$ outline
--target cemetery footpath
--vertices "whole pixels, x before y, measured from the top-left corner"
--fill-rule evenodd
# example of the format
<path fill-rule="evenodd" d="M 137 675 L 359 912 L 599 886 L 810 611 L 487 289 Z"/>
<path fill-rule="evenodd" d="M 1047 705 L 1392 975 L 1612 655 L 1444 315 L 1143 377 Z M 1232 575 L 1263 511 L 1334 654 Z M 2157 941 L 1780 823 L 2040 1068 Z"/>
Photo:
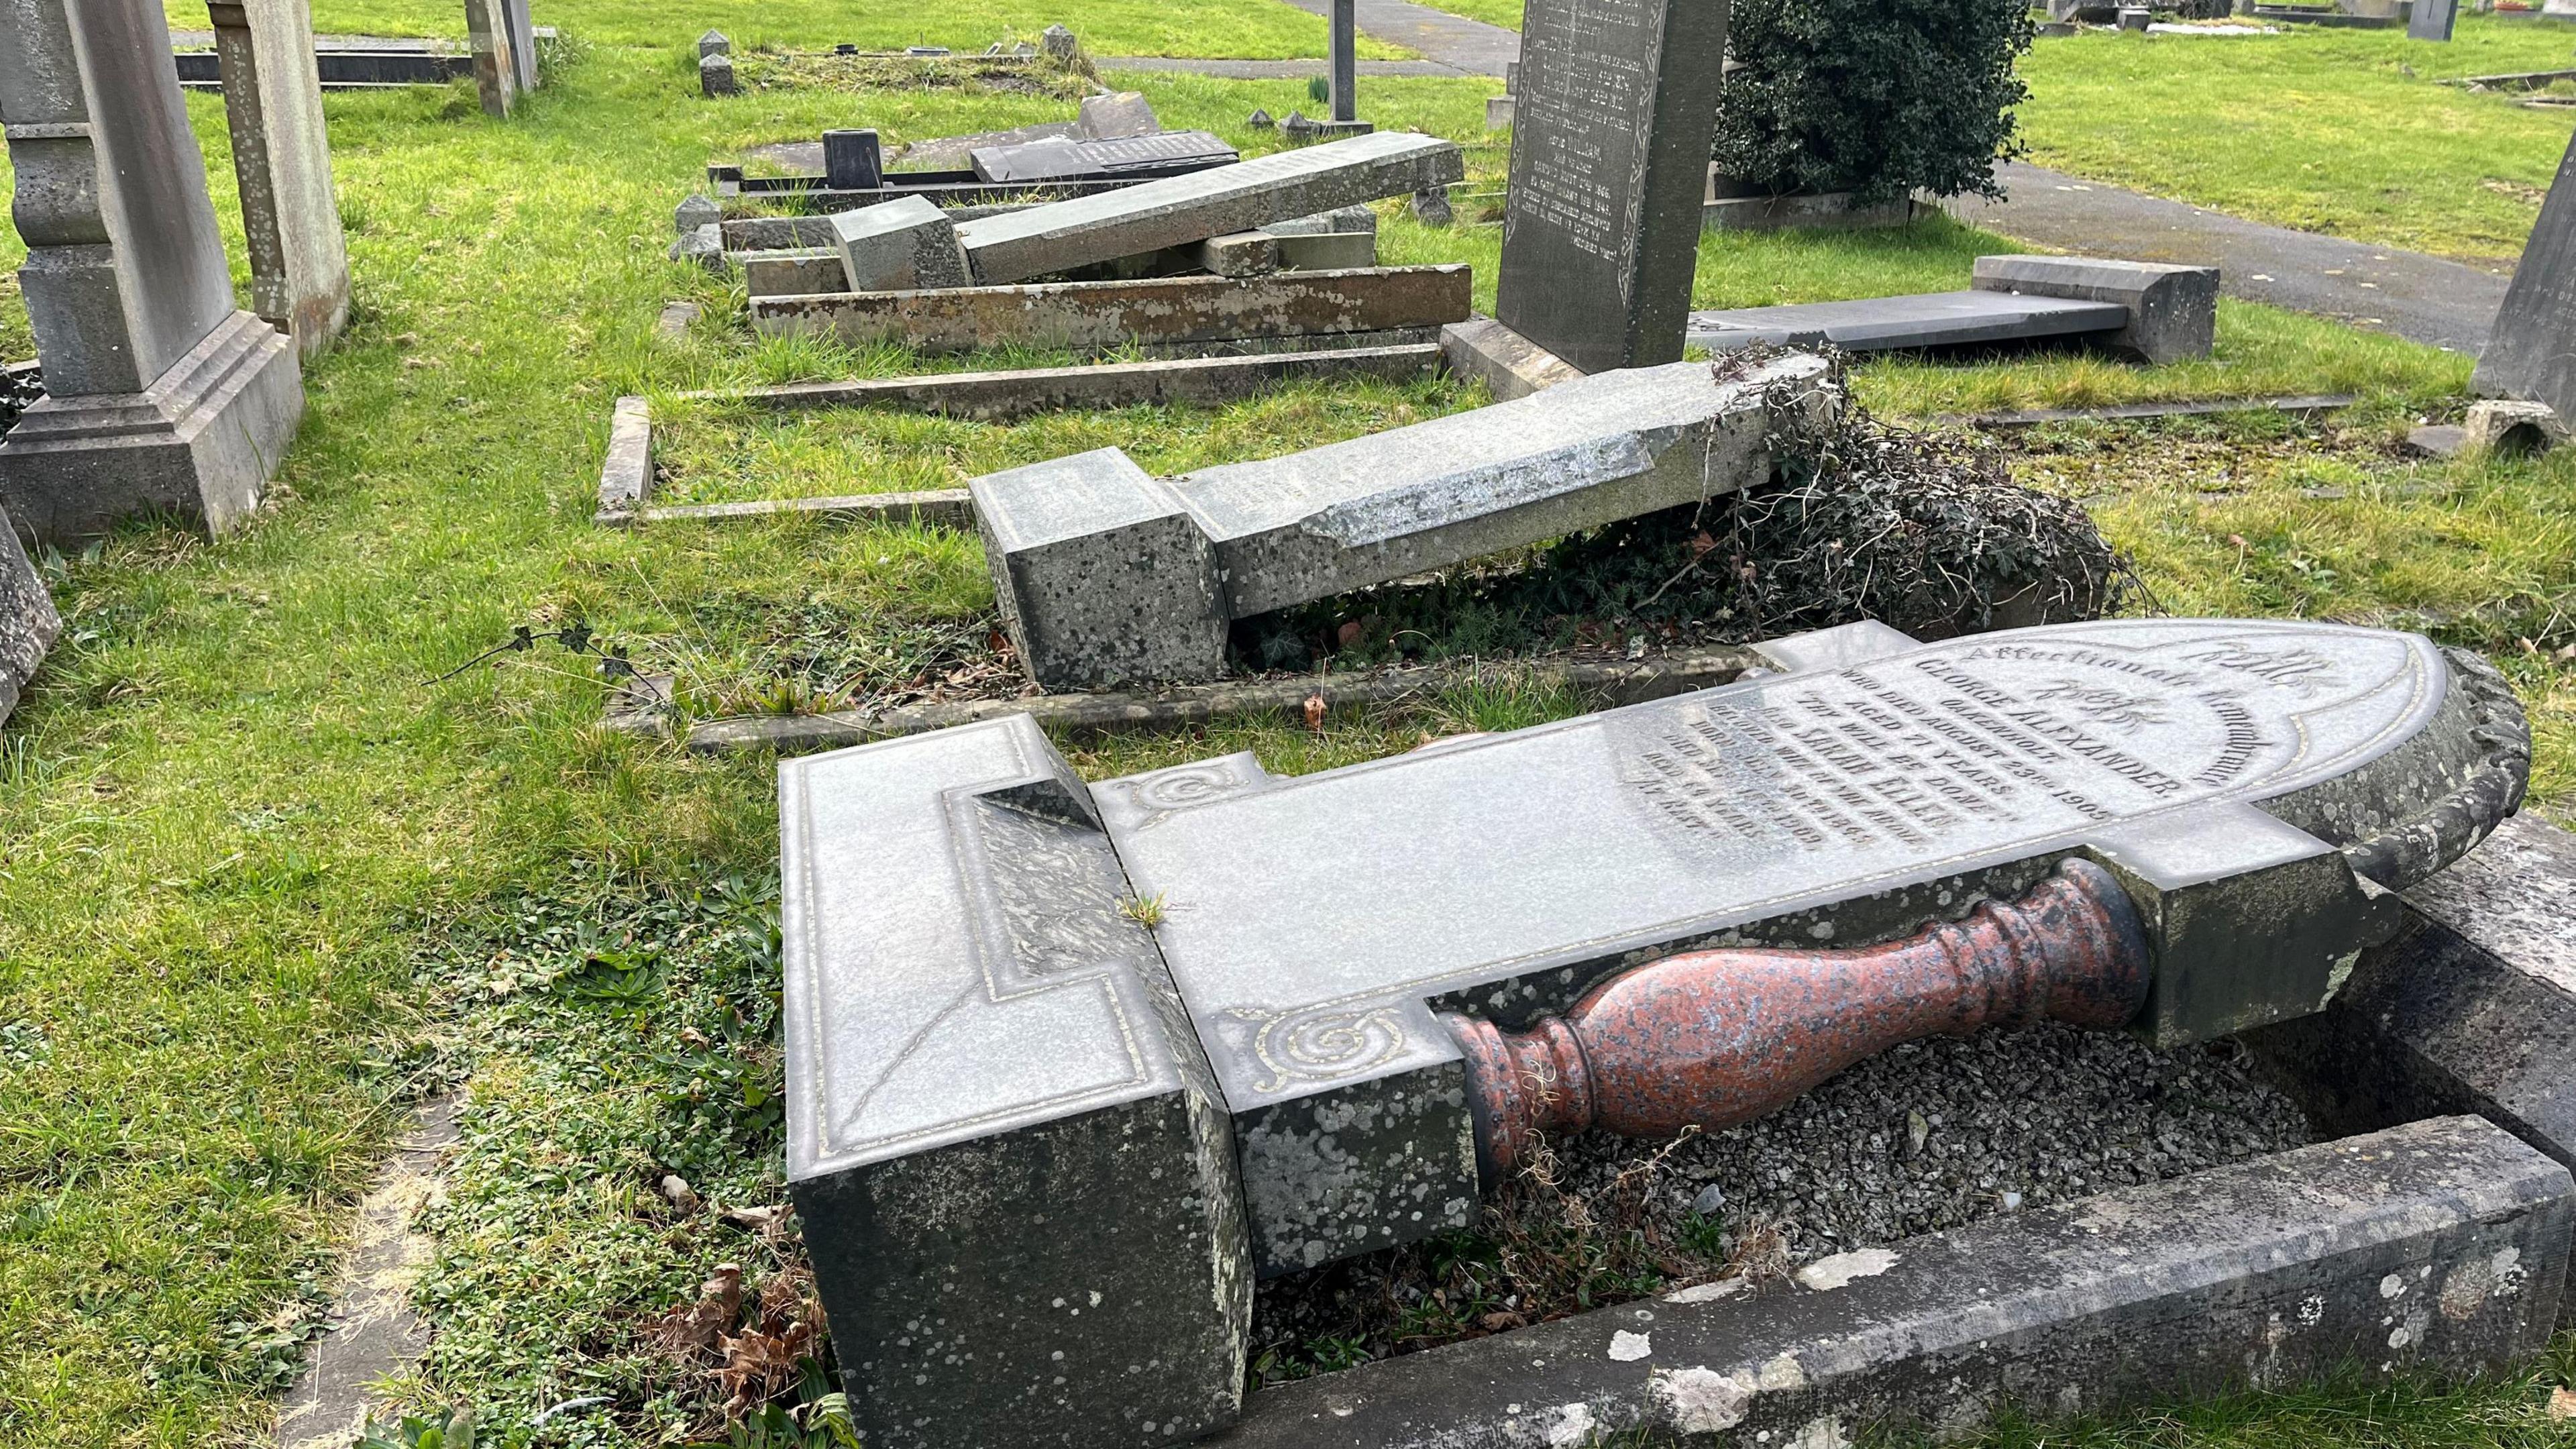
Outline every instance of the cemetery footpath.
<path fill-rule="evenodd" d="M 866 81 L 701 100 L 688 44 L 706 16 L 566 0 L 547 86 L 487 121 L 471 87 L 327 99 L 355 299 L 346 332 L 304 366 L 305 420 L 265 508 L 219 542 L 148 522 L 37 560 L 66 628 L 6 729 L 0 814 L 0 1444 L 260 1441 L 329 1322 L 358 1199 L 421 1117 L 455 1126 L 376 1202 L 422 1330 L 390 1363 L 398 1411 L 470 1410 L 498 1443 L 606 1445 L 724 1438 L 729 1396 L 797 1404 L 811 1265 L 786 1218 L 776 764 L 600 727 L 629 670 L 672 677 L 675 722 L 1020 693 L 982 547 L 970 531 L 787 518 L 742 527 L 601 529 L 593 491 L 617 398 L 648 398 L 671 501 L 920 491 L 1115 447 L 1156 479 L 1239 467 L 1452 418 L 1490 398 L 1449 378 L 1302 383 L 1223 405 L 1074 410 L 999 424 L 873 408 L 781 413 L 682 394 L 951 368 L 1074 364 L 1072 353 L 1032 347 L 943 359 L 757 332 L 733 283 L 666 257 L 673 208 L 712 158 L 865 119 L 897 142 L 1059 119 L 1061 97 Z M 2564 821 L 2576 784 L 2576 682 L 2563 606 L 2576 583 L 2568 460 L 2412 457 L 2405 429 L 2465 405 L 2464 358 L 2230 298 L 2210 358 L 2145 369 L 2086 353 L 1858 363 L 1854 395 L 1897 419 L 2158 399 L 2354 393 L 2345 411 L 2055 427 L 1998 436 L 2011 475 L 2089 510 L 2170 612 L 2411 627 L 2493 659 L 2531 712 L 2534 811 Z M 1892 1052 L 1763 1121 L 1675 1154 L 1690 1189 L 1657 1230 L 1684 1233 L 1697 1200 L 1805 1226 L 1798 1261 L 1827 1255 L 1816 1225 L 1873 1244 L 1997 1214 L 2005 1190 L 2039 1205 L 2302 1147 L 2307 1119 L 2227 1052 L 2158 1052 L 2120 1037 L 2053 1029 Z M 1095 782 L 1247 755 L 1280 780 L 1405 756 L 1428 741 L 1574 720 L 1600 701 L 1536 674 L 1499 668 L 1383 706 L 1062 737 L 1069 773 Z M 2475 1383 L 2357 1381 L 2232 1398 L 2083 1430 L 2089 1442 L 2248 1445 L 2331 1441 L 2361 1416 L 2427 1446 L 2549 1441 L 2548 1392 L 2576 1374 L 2566 1337 L 2514 1373 Z M 1564 1303 L 1668 1288 L 1663 1268 L 1533 1218 L 1404 1270 L 1452 1303 L 1405 1318 L 1351 1313 L 1326 1290 L 1264 1305 L 1250 1371 L 1276 1388 L 1519 1308 L 1468 1298 L 1498 1243 L 1558 1264 Z M 1955 289 L 1998 239 L 1937 218 L 1895 234 L 1696 239 L 1688 305 L 1738 307 Z M 1467 170 L 1452 228 L 1375 207 L 1382 262 L 1471 264 L 1478 309 L 1503 309 L 1498 201 L 1508 157 L 1480 124 L 1489 81 L 1386 74 L 1362 92 L 1370 119 L 1459 141 Z M 1321 23 L 1298 13 L 1098 3 L 1033 16 L 966 11 L 934 40 L 965 46 L 1061 17 L 1108 53 L 1320 54 Z M 1163 117 L 1260 155 L 1278 144 L 1243 121 L 1312 104 L 1302 75 L 1249 78 L 1113 69 Z M 1351 664 L 1396 659 L 1417 624 L 1455 654 L 1564 647 L 1486 615 L 1321 599 L 1300 627 L 1343 641 Z M 1426 901 L 1332 821 L 1297 854 L 1351 865 L 1314 885 L 1325 918 L 1392 921 Z M 797 45 L 918 40 L 924 19 L 785 4 L 722 19 Z M 221 102 L 186 102 L 237 291 L 253 294 Z M 384 4 L 316 14 L 332 30 L 446 33 L 445 11 Z M 1608 1204 L 1627 1159 L 1589 1146 L 1567 1160 L 1574 1190 Z M 1971 1141 L 2019 1175 L 1967 1210 Z M 0 359 L 34 355 L 15 292 L 0 295 Z M 2041 1072 L 2061 1090 L 2030 1104 L 2008 1087 Z M 656 330 L 674 300 L 699 308 L 676 337 Z"/>

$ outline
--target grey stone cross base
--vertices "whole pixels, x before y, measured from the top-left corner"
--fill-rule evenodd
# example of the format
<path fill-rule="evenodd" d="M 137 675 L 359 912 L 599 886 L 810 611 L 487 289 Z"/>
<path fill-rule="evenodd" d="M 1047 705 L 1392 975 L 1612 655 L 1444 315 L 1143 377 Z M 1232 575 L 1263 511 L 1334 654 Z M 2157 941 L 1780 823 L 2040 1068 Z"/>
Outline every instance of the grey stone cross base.
<path fill-rule="evenodd" d="M 1031 677 L 1050 688 L 1096 688 L 1144 680 L 1203 681 L 1223 674 L 1230 621 L 1757 484 L 1772 474 L 1771 437 L 1831 421 L 1842 404 L 1822 359 L 1794 355 L 1732 377 L 1697 362 L 1605 373 L 1524 399 L 1262 462 L 1222 466 L 1158 481 L 1114 447 L 977 478 L 969 485 L 1008 630 Z"/>
<path fill-rule="evenodd" d="M 293 344 L 257 316 L 234 309 L 229 272 L 194 134 L 189 128 L 161 9 L 133 4 L 47 4 L 0 2 L 0 112 L 16 177 L 13 217 L 30 250 L 20 276 L 49 395 L 26 412 L 0 445 L 0 496 L 19 527 L 46 541 L 94 536 L 129 514 L 161 510 L 220 532 L 252 511 L 297 427 L 304 401 Z"/>
<path fill-rule="evenodd" d="M 1434 1013 L 1457 1010 L 1521 1031 L 1614 971 L 1681 950 L 1734 943 L 1863 946 L 2025 891 L 2070 855 L 2108 867 L 2144 920 L 2154 976 L 2136 1031 L 2183 1044 L 2323 1009 L 2359 950 L 2399 927 L 2398 889 L 2464 853 L 2520 799 L 2529 743 L 2518 708 L 2491 669 L 2407 634 L 2299 623 L 2161 619 L 2047 627 L 1927 645 L 1863 624 L 1763 645 L 1775 671 L 1697 693 L 1289 780 L 1242 754 L 1086 785 L 1021 716 L 787 762 L 781 772 L 791 1181 L 853 1401 L 872 1445 L 1167 1443 L 1223 1427 L 1237 1412 L 1252 1281 L 1472 1224 L 1481 1190 L 1461 1053 Z"/>

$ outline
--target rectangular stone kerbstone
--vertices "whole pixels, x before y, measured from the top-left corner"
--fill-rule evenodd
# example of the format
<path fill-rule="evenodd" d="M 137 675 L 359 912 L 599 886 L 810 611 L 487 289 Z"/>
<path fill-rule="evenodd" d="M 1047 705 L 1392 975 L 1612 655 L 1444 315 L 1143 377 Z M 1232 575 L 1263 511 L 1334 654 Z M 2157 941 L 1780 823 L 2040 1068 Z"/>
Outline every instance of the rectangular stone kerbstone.
<path fill-rule="evenodd" d="M 1998 255 L 1977 258 L 1973 268 L 1972 289 L 2117 304 L 2130 312 L 2129 326 L 2105 339 L 2107 345 L 2127 350 L 2152 365 L 2208 356 L 2213 343 L 2220 276 L 2218 269 L 2076 257 Z"/>
<path fill-rule="evenodd" d="M 2576 1193 L 2566 1170 L 2481 1120 L 2441 1119 L 2045 1208 L 1817 1262 L 1790 1284 L 1760 1294 L 1704 1287 L 1292 1383 L 1251 1397 L 1242 1424 L 1213 1442 L 1227 1449 L 1432 1449 L 1599 1444 L 1634 1430 L 1742 1445 L 1843 1445 L 1882 1429 L 1964 1437 L 2006 1414 L 2053 1421 L 2236 1388 L 2287 1390 L 2351 1367 L 2376 1380 L 2407 1370 L 2463 1374 L 2505 1369 L 2546 1347 L 2552 1305 L 2566 1276 Z"/>
<path fill-rule="evenodd" d="M 840 294 L 850 291 L 847 265 L 841 253 L 837 250 L 786 250 L 736 254 L 731 257 L 741 269 L 747 294 L 751 298 Z"/>
<path fill-rule="evenodd" d="M 1215 237 L 1198 245 L 1197 262 L 1205 270 L 1217 275 L 1232 277 L 1259 275 L 1278 270 L 1280 254 L 1277 238 L 1265 231 L 1256 230 Z"/>
<path fill-rule="evenodd" d="M 965 286 L 971 281 L 956 227 L 935 204 L 915 196 L 854 211 L 838 213 L 830 217 L 850 292 L 877 292 Z"/>
<path fill-rule="evenodd" d="M 1240 1398 L 1251 1286 L 1226 1114 L 1148 931 L 1118 906 L 1126 888 L 1084 785 L 1027 718 L 1012 718 L 782 764 L 780 771 L 790 1192 L 801 1217 L 854 1417 L 869 1443 L 964 1449 L 1015 1442 L 1094 1446 L 1183 1441 L 1229 1422 Z"/>
<path fill-rule="evenodd" d="M 1268 223 L 1443 185 L 1463 179 L 1462 154 L 1454 143 L 1418 134 L 1380 133 L 1295 151 L 966 223 L 958 231 L 979 282 L 1005 283 L 1261 227 Z"/>
<path fill-rule="evenodd" d="M 1582 0 L 1530 0 L 1524 16 L 1520 84 L 1514 91 L 1513 138 L 1496 316 L 1511 328 L 1587 373 L 1673 362 L 1681 359 L 1728 25 L 1728 6 L 1699 0 L 1627 0 L 1607 6 Z"/>

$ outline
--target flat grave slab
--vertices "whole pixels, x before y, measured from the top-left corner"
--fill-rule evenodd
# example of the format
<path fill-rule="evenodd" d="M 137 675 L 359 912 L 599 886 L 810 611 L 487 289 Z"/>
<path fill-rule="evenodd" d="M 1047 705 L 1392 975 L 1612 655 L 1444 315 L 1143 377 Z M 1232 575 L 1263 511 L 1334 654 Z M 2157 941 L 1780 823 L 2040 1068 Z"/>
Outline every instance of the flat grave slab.
<path fill-rule="evenodd" d="M 1688 342 L 1717 352 L 1737 350 L 1758 342 L 1784 346 L 1834 345 L 1848 351 L 1902 350 L 2115 332 L 2128 325 L 2129 310 L 2114 303 L 2090 302 L 1970 290 L 1864 300 L 1694 312 L 1690 316 Z"/>
<path fill-rule="evenodd" d="M 2529 744 L 2513 706 L 2420 636 L 2317 624 L 2229 620 L 2117 620 L 1920 644 L 1874 624 L 1760 645 L 1776 672 L 1672 698 L 1290 780 L 1240 754 L 1084 785 L 1021 717 L 783 764 L 791 1180 L 858 1398 L 896 1377 L 885 1412 L 936 1420 L 923 1442 L 989 1443 L 1041 1408 L 1068 1443 L 1119 1444 L 1127 1416 L 1212 1428 L 1229 1416 L 1242 1365 L 1220 1351 L 1249 1275 L 1286 1272 L 1472 1223 L 1483 1181 L 1468 1088 L 1478 1079 L 1440 1010 L 1521 1032 L 1626 967 L 1704 946 L 1868 946 L 2022 893 L 2075 856 L 2106 869 L 2141 921 L 2153 976 L 2135 1029 L 2171 1044 L 2322 1009 L 2354 952 L 2397 929 L 2395 898 L 2363 887 L 2358 860 L 2401 888 L 2466 849 L 2517 796 Z M 1174 1346 L 1149 1372 L 1101 1359 L 1098 1324 Z M 938 1333 L 908 1327 L 931 1298 L 949 1306 Z M 2449 840 L 2440 850 L 2391 854 L 2388 838 Z"/>
<path fill-rule="evenodd" d="M 969 162 L 977 178 L 999 184 L 1116 178 L 1142 171 L 1161 172 L 1182 165 L 1210 168 L 1238 163 L 1239 153 L 1219 137 L 1203 131 L 1180 131 L 1104 139 L 1061 137 L 973 150 Z"/>

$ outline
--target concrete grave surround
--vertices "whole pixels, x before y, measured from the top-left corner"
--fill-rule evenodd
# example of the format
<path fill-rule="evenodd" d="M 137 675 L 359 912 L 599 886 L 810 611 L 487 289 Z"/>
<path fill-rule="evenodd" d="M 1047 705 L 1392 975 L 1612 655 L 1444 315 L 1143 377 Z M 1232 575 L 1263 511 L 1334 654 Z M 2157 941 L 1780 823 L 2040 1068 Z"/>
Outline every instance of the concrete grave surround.
<path fill-rule="evenodd" d="M 2509 286 L 2492 337 L 2479 361 L 2472 385 L 2484 395 L 2545 403 L 2562 417 L 2576 417 L 2576 358 L 2564 341 L 2576 328 L 2576 182 L 2576 141 L 2571 141 Z"/>
<path fill-rule="evenodd" d="M 1556 1449 L 1619 1442 L 1642 1428 L 1654 1442 L 1839 1449 L 1886 1429 L 1952 1443 L 2009 1414 L 2046 1421 L 2168 1403 L 2178 1395 L 2297 1387 L 2343 1369 L 2371 1375 L 2508 1371 L 2547 1345 L 2550 1305 L 2565 1280 L 2576 1195 L 2565 1170 L 2477 1119 L 2453 1117 L 1990 1220 L 1965 1229 L 1828 1258 L 1772 1292 L 1723 1292 L 1710 1285 L 1285 1385 L 1256 1395 L 1220 1449 Z"/>
<path fill-rule="evenodd" d="M 0 496 L 19 527 L 46 541 L 86 538 L 135 513 L 159 509 L 221 532 L 251 512 L 295 432 L 304 402 L 294 347 L 260 318 L 233 309 L 230 277 L 199 151 L 184 110 L 164 15 L 151 6 L 0 0 L 0 111 L 16 176 L 12 219 L 30 251 L 19 276 L 49 391 L 0 443 Z"/>
<path fill-rule="evenodd" d="M 1143 1418 L 1193 1434 L 1231 1416 L 1248 1275 L 1291 1271 L 1471 1223 L 1480 1191 L 1459 1050 L 1431 1013 L 1459 1008 L 1517 1030 L 1613 971 L 1678 950 L 1735 942 L 1864 945 L 2023 891 L 2071 853 L 2108 865 L 2145 918 L 2156 974 L 2142 1030 L 2174 1043 L 2323 1008 L 2358 950 L 2398 927 L 2396 898 L 2364 887 L 2350 860 L 2424 823 L 2518 742 L 2442 652 L 2412 634 L 2269 621 L 2153 620 L 2058 626 L 1921 645 L 1876 624 L 1760 645 L 1776 672 L 1722 687 L 1296 779 L 1271 778 L 1248 753 L 1084 785 L 1021 716 L 784 763 L 790 1177 L 853 1388 L 908 1443 L 1126 1442 Z M 2464 1188 L 2467 1158 L 2504 1162 L 2494 1144 L 2450 1143 L 2448 1162 L 2408 1191 Z M 1105 470 L 1094 488 L 1152 522 L 1151 479 Z M 2530 1205 L 2564 1199 L 2564 1174 L 2525 1163 L 2505 1178 L 2552 1185 Z M 2288 1193 L 2320 1175 L 2251 1165 Z M 2207 1266 L 2124 1290 L 2213 1282 Z M 2564 1259 L 2565 1225 L 2533 1274 Z"/>
<path fill-rule="evenodd" d="M 310 358 L 329 345 L 347 322 L 350 286 L 348 258 L 333 178 L 308 6 L 301 0 L 219 0 L 209 6 L 225 76 L 224 97 L 250 261 L 253 311 L 292 337 L 302 357 Z"/>
<path fill-rule="evenodd" d="M 1761 343 L 1785 346 L 1831 344 L 1849 351 L 1897 350 L 2079 337 L 2145 361 L 2166 362 L 2207 356 L 2213 341 L 2219 275 L 2211 269 L 2059 257 L 1996 256 L 1977 259 L 1970 291 L 1692 313 L 1688 340 L 1718 353 Z"/>
<path fill-rule="evenodd" d="M 967 262 L 958 242 L 956 228 L 935 204 L 916 196 L 831 216 L 848 291 L 869 292 L 967 286 Z"/>
<path fill-rule="evenodd" d="M 1609 7 L 1575 0 L 1530 0 L 1524 18 L 1496 317 L 1503 323 L 1585 373 L 1680 361 L 1700 225 L 1729 9 L 1721 0 L 1625 0 Z"/>
<path fill-rule="evenodd" d="M 1462 154 L 1454 143 L 1422 135 L 1389 133 L 1364 136 L 968 222 L 958 230 L 979 282 L 1005 283 L 1199 241 L 1280 221 L 1454 182 L 1463 178 Z"/>
<path fill-rule="evenodd" d="M 1207 680 L 1223 674 L 1229 621 L 1759 483 L 1772 472 L 1767 440 L 1776 428 L 1812 425 L 1840 407 L 1820 359 L 1799 356 L 1772 363 L 1742 380 L 1721 382 L 1706 363 L 1604 374 L 1533 397 L 1261 462 L 1221 466 L 1158 483 L 1113 449 L 983 477 L 970 482 L 1009 632 L 1033 678 L 1049 687 L 1106 687 L 1143 680 Z M 1121 483 L 1103 492 L 1097 482 L 1113 474 Z"/>

